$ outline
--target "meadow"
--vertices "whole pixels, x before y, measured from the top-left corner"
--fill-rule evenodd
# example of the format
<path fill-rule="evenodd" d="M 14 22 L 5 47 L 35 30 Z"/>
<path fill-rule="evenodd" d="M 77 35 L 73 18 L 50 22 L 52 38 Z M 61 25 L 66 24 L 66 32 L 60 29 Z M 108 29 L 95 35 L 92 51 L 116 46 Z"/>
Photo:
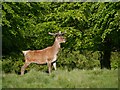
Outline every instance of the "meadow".
<path fill-rule="evenodd" d="M 92 70 L 86 70 L 74 69 L 70 71 L 69 72 L 66 68 L 65 70 L 59 69 L 55 71 L 53 70 L 50 76 L 48 73 L 41 71 L 39 71 L 33 68 L 34 69 L 32 69 L 24 75 L 23 76 L 13 73 L 5 74 L 7 73 L 2 72 L 2 88 L 118 88 L 118 71 L 117 69 L 115 70 L 100 69 L 96 68 Z"/>

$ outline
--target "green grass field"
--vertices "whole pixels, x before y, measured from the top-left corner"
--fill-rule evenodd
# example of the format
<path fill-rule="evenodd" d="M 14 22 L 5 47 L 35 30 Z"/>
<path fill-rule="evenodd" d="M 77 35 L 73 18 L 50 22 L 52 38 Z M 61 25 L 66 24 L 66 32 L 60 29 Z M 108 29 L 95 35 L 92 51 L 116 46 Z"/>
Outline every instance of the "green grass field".
<path fill-rule="evenodd" d="M 107 69 L 102 70 L 98 69 L 90 70 L 81 70 L 75 69 L 71 71 L 65 70 L 59 70 L 59 69 L 56 71 L 53 70 L 51 74 L 52 75 L 47 75 L 49 74 L 41 71 L 38 71 L 34 69 L 33 69 L 29 71 L 29 72 L 22 76 L 18 75 L 14 73 L 6 74 L 3 71 L 2 78 L 2 88 L 118 88 L 118 70 L 105 70 Z"/>

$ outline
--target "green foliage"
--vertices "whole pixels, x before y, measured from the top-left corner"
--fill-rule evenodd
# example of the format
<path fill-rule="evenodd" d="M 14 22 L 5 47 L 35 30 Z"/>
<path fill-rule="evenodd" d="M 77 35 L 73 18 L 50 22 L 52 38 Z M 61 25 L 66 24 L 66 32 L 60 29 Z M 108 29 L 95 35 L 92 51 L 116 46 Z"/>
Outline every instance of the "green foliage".
<path fill-rule="evenodd" d="M 119 8 L 119 3 L 61 3 L 63 4 L 57 3 L 44 3 L 40 2 L 42 3 L 3 3 L 3 11 L 2 9 L 3 15 L 2 14 L 3 22 L 3 26 L 8 26 L 4 28 L 10 29 L 9 30 L 10 34 L 12 34 L 14 39 L 14 37 L 16 37 L 15 40 L 20 38 L 20 40 L 25 40 L 23 45 L 22 43 L 17 44 L 23 46 L 24 45 L 26 41 L 25 39 L 31 38 L 29 40 L 30 43 L 27 42 L 26 45 L 28 43 L 29 47 L 25 46 L 27 47 L 25 48 L 30 48 L 34 46 L 34 43 L 31 47 L 30 44 L 32 42 L 36 39 L 36 41 L 40 40 L 36 37 L 41 37 L 37 35 L 40 35 L 39 30 L 42 31 L 46 31 L 43 33 L 47 33 L 49 31 L 56 31 L 60 30 L 62 31 L 66 30 L 62 27 L 71 28 L 75 30 L 76 31 L 68 34 L 76 34 L 77 37 L 73 38 L 69 37 L 68 38 L 72 40 L 75 39 L 76 43 L 76 44 L 72 45 L 78 48 L 76 49 L 80 49 L 78 47 L 86 48 L 90 48 L 97 47 L 102 43 L 107 36 L 111 37 L 112 38 L 113 46 L 117 44 L 117 42 L 114 42 L 115 38 L 114 36 L 115 36 L 118 34 L 113 32 L 119 32 L 119 27 L 120 27 L 118 23 L 119 23 L 119 11 L 118 6 Z M 6 36 L 7 32 L 4 31 L 3 34 L 4 35 L 3 39 L 6 38 L 3 43 L 7 48 L 6 44 L 7 46 L 6 41 L 8 44 L 11 42 L 6 40 L 8 38 L 4 36 Z M 71 30 L 67 31 L 69 32 L 73 31 Z M 19 34 L 19 36 L 17 39 L 17 35 Z M 81 39 L 82 42 L 80 43 L 79 43 Z M 15 46 L 10 44 L 12 48 L 12 46 Z M 77 33 L 75 32 L 79 32 L 81 33 Z M 11 35 L 7 35 L 10 36 L 11 38 Z M 85 43 L 85 46 L 82 46 L 84 45 Z M 22 49 L 24 47 L 20 48 Z"/>
<path fill-rule="evenodd" d="M 58 65 L 61 69 L 65 67 L 70 69 L 70 70 L 74 68 L 85 69 L 92 69 L 95 67 L 99 67 L 99 51 L 103 51 L 106 49 L 110 49 L 111 53 L 113 51 L 119 51 L 120 49 L 119 45 L 120 37 L 120 8 L 119 10 L 120 3 L 118 2 L 111 2 L 105 3 L 95 2 L 97 3 L 87 2 L 84 3 L 80 2 L 66 2 L 62 3 L 56 2 L 3 2 L 2 5 L 3 6 L 2 11 L 2 30 L 3 28 L 2 35 L 2 41 L 3 47 L 2 51 L 5 58 L 3 58 L 3 70 L 6 72 L 15 72 L 19 73 L 20 72 L 20 68 L 23 64 L 23 55 L 21 55 L 21 51 L 30 49 L 33 50 L 46 48 L 48 46 L 52 45 L 54 41 L 54 37 L 48 35 L 48 32 L 56 32 L 60 31 L 64 32 L 66 29 L 66 33 L 67 32 L 65 36 L 67 40 L 66 44 L 62 44 L 63 49 L 65 49 L 60 52 L 58 60 Z M 119 58 L 115 58 L 115 53 L 111 60 L 112 64 L 112 68 L 117 68 Z M 44 68 L 41 65 L 40 67 L 33 64 L 27 70 L 29 71 L 32 67 L 36 66 L 37 69 L 40 70 Z M 106 39 L 110 39 L 110 44 L 105 45 Z M 15 56 L 13 54 L 14 52 Z"/>
<path fill-rule="evenodd" d="M 22 55 L 15 56 L 15 55 L 11 57 L 6 57 L 2 59 L 2 70 L 6 73 L 14 72 L 18 74 L 20 73 L 20 70 L 23 64 L 23 57 L 20 56 Z"/>
<path fill-rule="evenodd" d="M 100 45 L 103 44 L 104 41 L 105 43 L 105 39 L 108 38 L 109 38 L 111 43 L 111 49 L 114 50 L 118 43 L 119 42 L 119 38 L 118 34 L 120 34 L 119 32 L 120 26 L 119 24 L 118 24 L 120 19 L 118 14 L 119 12 L 118 6 L 120 3 L 96 3 L 92 6 L 91 11 L 91 15 L 89 19 L 90 27 L 91 25 L 90 30 L 90 32 L 92 37 L 89 37 L 93 39 L 92 43 L 93 41 L 94 43 L 94 47 L 96 47 L 96 49 L 103 50 L 104 50 L 104 47 L 101 47 L 100 49 Z M 117 49 L 119 50 L 119 48 L 116 48 Z M 110 47 L 108 47 L 106 48 L 110 48 Z M 88 37 L 90 36 L 89 34 Z M 115 42 L 116 40 L 116 44 Z"/>
<path fill-rule="evenodd" d="M 116 52 L 112 52 L 111 59 L 111 65 L 113 69 L 114 69 L 118 68 L 120 64 L 119 59 L 120 61 L 120 56 L 119 52 L 114 53 Z"/>
<path fill-rule="evenodd" d="M 22 3 L 16 2 L 18 3 L 12 2 L 8 2 L 10 3 L 2 3 L 3 7 L 2 14 L 3 37 L 3 54 L 6 53 L 6 49 L 9 52 L 16 51 L 20 51 L 24 49 L 36 49 L 43 48 L 45 44 L 47 46 L 45 41 L 47 41 L 50 39 L 46 36 L 49 31 L 54 32 L 61 30 L 59 31 L 64 31 L 66 30 L 68 34 L 66 36 L 69 40 L 66 46 L 70 45 L 70 47 L 73 51 L 73 47 L 76 50 L 86 49 L 91 50 L 102 50 L 103 47 L 100 48 L 101 44 L 105 41 L 105 38 L 110 38 L 112 46 L 112 50 L 119 50 L 118 43 L 120 38 L 119 37 L 119 30 L 120 26 L 119 23 L 120 19 L 119 12 L 120 14 L 119 5 L 120 3 L 54 3 L 56 2 L 50 3 L 42 3 L 44 2 L 36 3 L 29 3 L 31 2 L 24 3 L 26 2 Z M 16 41 L 17 39 L 17 43 L 11 43 L 11 41 Z M 72 42 L 75 41 L 71 46 L 70 42 Z M 8 48 L 8 44 L 9 46 L 11 48 Z"/>
<path fill-rule="evenodd" d="M 107 69 L 102 70 L 98 69 L 92 70 L 81 70 L 75 69 L 71 71 L 65 70 L 58 70 L 51 73 L 51 75 L 46 74 L 48 73 L 41 72 L 36 71 L 36 69 L 31 69 L 30 72 L 22 76 L 17 75 L 13 73 L 9 74 L 6 74 L 3 72 L 2 80 L 3 78 L 3 83 L 2 87 L 5 88 L 117 88 L 118 86 L 118 77 L 117 70 L 105 70 Z"/>
<path fill-rule="evenodd" d="M 58 60 L 57 62 L 59 67 L 66 68 L 68 68 L 68 70 L 75 69 L 73 68 L 84 69 L 93 69 L 95 67 L 99 67 L 99 62 L 98 58 L 94 58 L 95 56 L 96 55 L 93 56 L 89 54 L 95 54 L 93 53 L 92 53 L 88 54 L 90 53 L 82 54 L 78 51 L 74 51 L 70 52 L 70 51 L 63 50 L 59 55 Z"/>

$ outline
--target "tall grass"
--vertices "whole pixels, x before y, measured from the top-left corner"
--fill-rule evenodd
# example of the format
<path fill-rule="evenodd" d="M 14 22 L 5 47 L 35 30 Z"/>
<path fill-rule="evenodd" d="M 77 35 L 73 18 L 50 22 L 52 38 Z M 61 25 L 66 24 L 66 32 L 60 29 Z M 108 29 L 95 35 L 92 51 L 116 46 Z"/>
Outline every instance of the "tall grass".
<path fill-rule="evenodd" d="M 90 70 L 81 70 L 75 69 L 71 71 L 66 70 L 62 70 L 52 71 L 51 75 L 48 75 L 48 73 L 43 72 L 33 69 L 29 71 L 29 72 L 22 76 L 18 75 L 14 73 L 6 74 L 3 71 L 2 82 L 2 87 L 5 88 L 117 88 L 118 86 L 118 71 L 116 70 L 105 70 L 107 69 L 102 70 L 98 69 Z"/>

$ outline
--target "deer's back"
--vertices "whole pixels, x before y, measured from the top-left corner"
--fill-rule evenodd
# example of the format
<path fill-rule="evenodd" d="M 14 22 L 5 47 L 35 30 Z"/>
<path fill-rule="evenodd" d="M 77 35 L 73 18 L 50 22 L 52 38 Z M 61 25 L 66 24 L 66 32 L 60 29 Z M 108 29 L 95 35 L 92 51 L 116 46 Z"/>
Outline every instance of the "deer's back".
<path fill-rule="evenodd" d="M 53 51 L 52 48 L 53 47 L 49 47 L 47 48 L 46 48 L 42 50 L 29 50 L 26 55 L 25 58 L 28 62 L 39 63 L 37 64 L 42 64 L 46 63 L 46 62 L 51 60 L 54 59 L 55 55 L 56 56 Z"/>

